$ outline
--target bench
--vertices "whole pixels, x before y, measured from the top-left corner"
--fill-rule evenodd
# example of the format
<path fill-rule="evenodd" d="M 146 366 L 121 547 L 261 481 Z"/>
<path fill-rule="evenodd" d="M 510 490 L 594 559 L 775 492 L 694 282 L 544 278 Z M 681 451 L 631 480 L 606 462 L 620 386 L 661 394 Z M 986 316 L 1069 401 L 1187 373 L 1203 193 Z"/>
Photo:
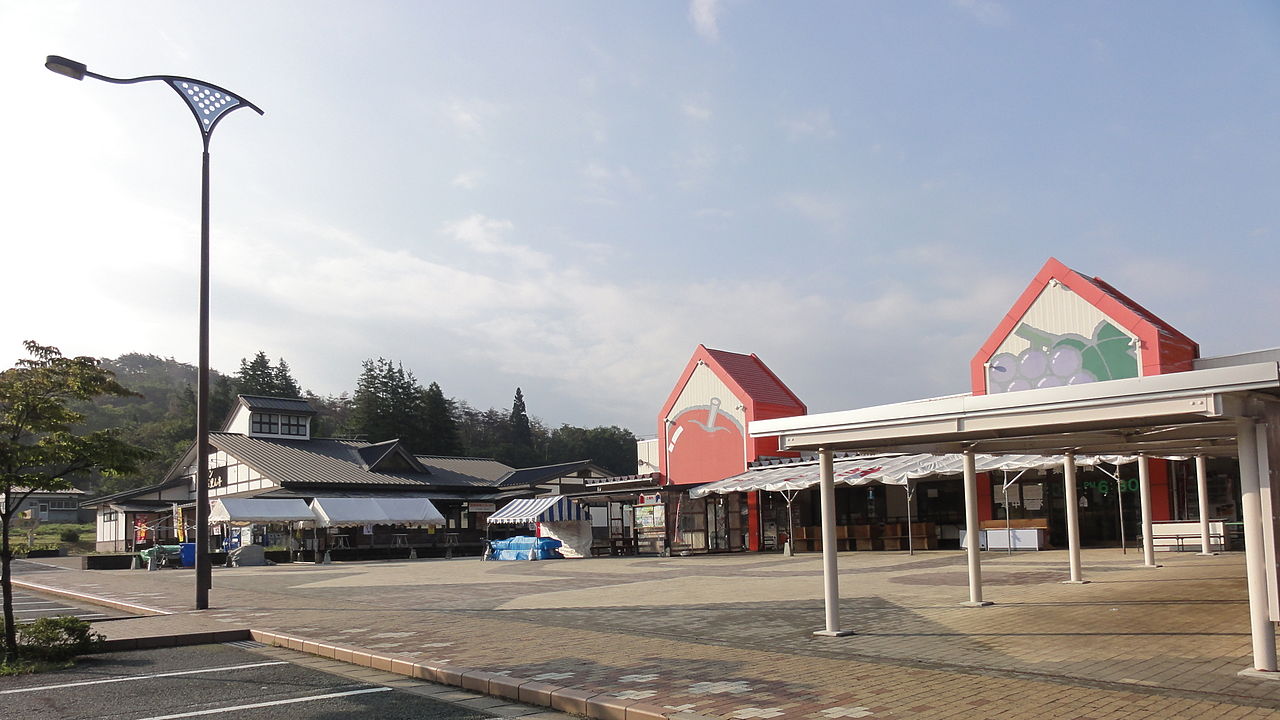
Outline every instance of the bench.
<path fill-rule="evenodd" d="M 1187 551 L 1187 545 L 1191 545 L 1203 552 L 1217 552 L 1225 549 L 1226 539 L 1224 521 L 1209 521 L 1209 548 L 1202 548 L 1201 530 L 1199 521 L 1152 522 L 1153 535 L 1152 542 L 1153 550 L 1178 551 Z M 1143 539 L 1140 534 L 1138 538 L 1140 545 Z"/>

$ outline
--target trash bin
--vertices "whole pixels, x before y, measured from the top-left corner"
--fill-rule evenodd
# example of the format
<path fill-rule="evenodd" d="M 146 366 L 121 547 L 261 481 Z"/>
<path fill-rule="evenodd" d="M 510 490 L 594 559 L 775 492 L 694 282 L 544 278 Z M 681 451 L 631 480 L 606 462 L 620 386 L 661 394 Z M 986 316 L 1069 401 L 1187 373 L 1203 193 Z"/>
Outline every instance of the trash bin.
<path fill-rule="evenodd" d="M 180 562 L 182 567 L 187 568 L 195 567 L 196 543 L 180 543 Z"/>

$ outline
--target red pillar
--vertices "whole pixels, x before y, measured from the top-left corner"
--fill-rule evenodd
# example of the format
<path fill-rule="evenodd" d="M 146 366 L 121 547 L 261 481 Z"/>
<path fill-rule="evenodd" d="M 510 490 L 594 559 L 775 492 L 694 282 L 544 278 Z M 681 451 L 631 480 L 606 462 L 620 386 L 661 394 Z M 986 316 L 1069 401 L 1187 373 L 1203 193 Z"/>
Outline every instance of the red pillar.
<path fill-rule="evenodd" d="M 760 491 L 752 491 L 747 493 L 748 521 L 748 550 L 753 551 L 759 551 L 763 548 L 762 535 Z"/>
<path fill-rule="evenodd" d="M 1149 463 L 1151 490 L 1152 518 L 1155 522 L 1171 520 L 1172 499 L 1170 489 L 1170 466 L 1169 461 L 1160 459 L 1151 459 Z"/>
<path fill-rule="evenodd" d="M 992 500 L 992 482 L 990 473 L 977 473 L 977 479 L 978 501 L 978 516 L 980 521 L 990 520 L 994 519 L 994 508 Z"/>

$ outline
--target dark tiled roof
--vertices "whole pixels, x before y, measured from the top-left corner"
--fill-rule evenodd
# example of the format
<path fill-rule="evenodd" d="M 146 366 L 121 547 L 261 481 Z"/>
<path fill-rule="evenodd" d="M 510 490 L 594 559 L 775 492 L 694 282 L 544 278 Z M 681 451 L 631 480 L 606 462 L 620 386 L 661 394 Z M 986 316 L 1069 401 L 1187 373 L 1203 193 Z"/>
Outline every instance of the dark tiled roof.
<path fill-rule="evenodd" d="M 416 459 L 430 472 L 434 484 L 446 484 L 496 487 L 501 480 L 515 469 L 494 459 L 446 456 L 416 455 Z"/>
<path fill-rule="evenodd" d="M 439 479 L 425 473 L 409 472 L 384 473 L 367 470 L 359 451 L 370 444 L 364 441 L 324 439 L 302 440 L 251 437 L 234 433 L 210 433 L 210 444 L 236 457 L 270 479 L 284 486 L 297 485 L 341 485 L 366 487 L 389 486 L 421 486 L 438 483 Z"/>
<path fill-rule="evenodd" d="M 286 439 L 250 437 L 234 433 L 210 433 L 210 443 L 217 448 L 229 453 L 285 487 L 317 486 L 392 487 L 494 487 L 512 468 L 494 460 L 450 457 L 413 456 L 426 472 L 395 471 L 378 472 L 367 469 L 361 453 L 372 445 L 366 441 L 339 439 Z"/>
<path fill-rule="evenodd" d="M 804 407 L 797 397 L 753 354 L 749 355 L 707 348 L 707 352 L 755 402 L 786 406 Z"/>
<path fill-rule="evenodd" d="M 316 411 L 307 400 L 299 398 L 284 398 L 248 395 L 239 395 L 240 402 L 253 411 L 281 412 L 288 413 L 314 415 Z"/>
<path fill-rule="evenodd" d="M 538 467 L 513 470 L 499 482 L 500 487 L 521 486 L 530 486 L 545 483 L 559 478 L 573 476 L 581 470 L 588 469 L 597 472 L 601 475 L 608 474 L 588 460 L 583 460 Z"/>

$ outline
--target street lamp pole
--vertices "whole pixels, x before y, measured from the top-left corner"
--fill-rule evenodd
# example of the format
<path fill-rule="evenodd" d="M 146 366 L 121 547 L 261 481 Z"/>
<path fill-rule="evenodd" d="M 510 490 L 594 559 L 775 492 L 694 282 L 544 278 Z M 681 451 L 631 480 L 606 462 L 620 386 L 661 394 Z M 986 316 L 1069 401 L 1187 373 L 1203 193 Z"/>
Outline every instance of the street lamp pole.
<path fill-rule="evenodd" d="M 211 565 L 209 555 L 209 470 L 208 466 L 209 344 L 209 275 L 210 253 L 209 210 L 210 161 L 209 146 L 212 132 L 222 118 L 233 110 L 248 106 L 262 116 L 263 111 L 245 99 L 218 86 L 187 77 L 158 75 L 129 78 L 114 78 L 89 71 L 85 64 L 57 56 L 48 56 L 45 65 L 50 71 L 79 80 L 89 77 L 115 84 L 132 84 L 150 81 L 165 82 L 181 96 L 194 116 L 201 133 L 202 147 L 201 231 L 199 297 L 199 331 L 196 452 L 197 466 L 195 479 L 196 491 L 196 610 L 208 609 L 208 597 L 211 586 Z"/>

